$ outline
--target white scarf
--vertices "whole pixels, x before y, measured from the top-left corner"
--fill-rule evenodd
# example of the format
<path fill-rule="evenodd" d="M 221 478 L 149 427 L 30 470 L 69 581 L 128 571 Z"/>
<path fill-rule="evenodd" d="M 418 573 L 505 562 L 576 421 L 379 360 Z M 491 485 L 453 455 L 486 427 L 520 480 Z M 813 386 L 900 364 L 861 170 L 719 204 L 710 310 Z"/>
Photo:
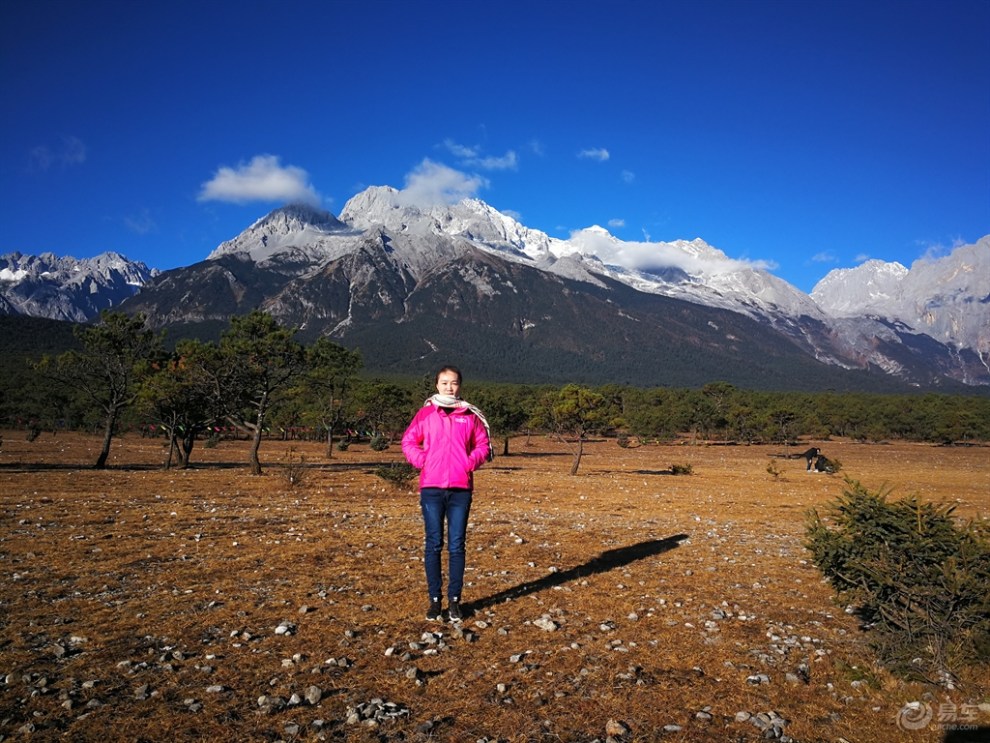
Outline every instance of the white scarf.
<path fill-rule="evenodd" d="M 481 421 L 485 428 L 489 438 L 489 462 L 493 457 L 493 447 L 491 443 L 491 435 L 489 423 L 480 409 L 464 400 L 456 397 L 437 393 L 433 395 L 424 402 L 424 406 L 431 406 L 465 410 L 469 410 Z"/>

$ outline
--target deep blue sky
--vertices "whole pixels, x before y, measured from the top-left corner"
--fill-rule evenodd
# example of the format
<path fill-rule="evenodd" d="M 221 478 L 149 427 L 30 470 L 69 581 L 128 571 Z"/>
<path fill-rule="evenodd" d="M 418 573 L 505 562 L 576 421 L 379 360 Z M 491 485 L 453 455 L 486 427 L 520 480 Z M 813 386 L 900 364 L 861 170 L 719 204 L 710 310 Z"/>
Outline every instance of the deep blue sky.
<path fill-rule="evenodd" d="M 194 263 L 267 212 L 293 198 L 309 199 L 337 214 L 351 196 L 369 185 L 430 185 L 456 195 L 472 195 L 557 238 L 596 223 L 628 242 L 700 238 L 735 258 L 768 263 L 773 272 L 807 292 L 828 270 L 875 258 L 910 263 L 990 234 L 990 3 L 985 0 L 887 1 L 854 0 L 627 2 L 345 0 L 333 2 L 0 0 L 0 250 L 88 257 L 111 249 L 161 269 Z"/>

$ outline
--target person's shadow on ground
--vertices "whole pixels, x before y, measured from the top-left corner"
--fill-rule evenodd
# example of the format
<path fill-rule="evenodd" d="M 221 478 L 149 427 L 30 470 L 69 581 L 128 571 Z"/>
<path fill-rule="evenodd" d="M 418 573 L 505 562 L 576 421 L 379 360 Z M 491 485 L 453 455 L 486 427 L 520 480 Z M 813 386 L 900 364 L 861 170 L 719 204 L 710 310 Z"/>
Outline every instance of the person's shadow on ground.
<path fill-rule="evenodd" d="M 582 564 L 563 571 L 549 574 L 540 578 L 517 585 L 465 605 L 465 611 L 474 612 L 505 601 L 521 597 L 563 584 L 582 577 L 606 572 L 642 559 L 660 554 L 675 548 L 688 537 L 686 533 L 665 538 L 647 541 L 606 551 Z"/>

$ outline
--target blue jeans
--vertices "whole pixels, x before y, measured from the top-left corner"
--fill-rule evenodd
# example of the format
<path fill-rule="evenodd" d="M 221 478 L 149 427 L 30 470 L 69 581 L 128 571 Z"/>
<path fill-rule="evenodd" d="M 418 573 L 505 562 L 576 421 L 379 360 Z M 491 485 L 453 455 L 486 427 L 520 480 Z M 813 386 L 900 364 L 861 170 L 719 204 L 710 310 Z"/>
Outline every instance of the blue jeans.
<path fill-rule="evenodd" d="M 449 572 L 448 599 L 460 600 L 464 577 L 466 531 L 472 498 L 471 490 L 434 488 L 424 488 L 419 492 L 425 530 L 424 561 L 428 588 L 431 599 L 439 600 L 442 594 L 441 554 L 444 541 L 444 520 L 448 528 L 448 568 Z"/>

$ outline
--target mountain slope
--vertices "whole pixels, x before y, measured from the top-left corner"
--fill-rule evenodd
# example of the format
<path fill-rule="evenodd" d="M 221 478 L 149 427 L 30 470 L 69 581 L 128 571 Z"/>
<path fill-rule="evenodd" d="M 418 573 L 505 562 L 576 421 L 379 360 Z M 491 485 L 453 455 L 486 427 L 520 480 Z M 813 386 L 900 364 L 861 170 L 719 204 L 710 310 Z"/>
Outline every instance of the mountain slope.
<path fill-rule="evenodd" d="M 692 385 L 720 378 L 747 387 L 775 389 L 890 389 L 890 380 L 882 376 L 846 371 L 819 362 L 770 327 L 741 314 L 638 291 L 607 277 L 598 277 L 593 284 L 549 272 L 448 237 L 429 239 L 430 250 L 422 251 L 423 234 L 395 234 L 380 226 L 365 231 L 356 249 L 303 274 L 277 272 L 273 255 L 256 265 L 248 257 L 228 255 L 162 276 L 124 308 L 145 311 L 155 324 L 211 323 L 216 329 L 225 312 L 244 312 L 252 302 L 299 331 L 304 341 L 325 335 L 362 352 L 367 366 L 374 373 L 422 374 L 454 359 L 470 369 L 473 377 L 523 382 L 618 382 L 645 385 Z M 208 287 L 202 292 L 190 293 L 189 286 Z"/>

